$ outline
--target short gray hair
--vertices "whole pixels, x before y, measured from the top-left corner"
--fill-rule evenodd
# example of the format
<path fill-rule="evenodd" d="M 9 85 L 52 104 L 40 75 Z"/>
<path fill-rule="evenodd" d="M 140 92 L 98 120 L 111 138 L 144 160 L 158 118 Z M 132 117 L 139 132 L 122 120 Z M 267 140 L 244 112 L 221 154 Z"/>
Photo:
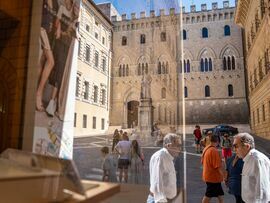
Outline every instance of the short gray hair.
<path fill-rule="evenodd" d="M 239 138 L 241 143 L 245 144 L 249 144 L 251 147 L 251 149 L 255 148 L 255 144 L 253 136 L 248 133 L 240 133 L 236 135 L 235 134 L 235 138 Z"/>
<path fill-rule="evenodd" d="M 163 146 L 166 146 L 168 144 L 172 144 L 176 142 L 178 140 L 179 140 L 180 137 L 176 134 L 174 133 L 170 133 L 166 134 L 166 135 L 163 139 Z"/>

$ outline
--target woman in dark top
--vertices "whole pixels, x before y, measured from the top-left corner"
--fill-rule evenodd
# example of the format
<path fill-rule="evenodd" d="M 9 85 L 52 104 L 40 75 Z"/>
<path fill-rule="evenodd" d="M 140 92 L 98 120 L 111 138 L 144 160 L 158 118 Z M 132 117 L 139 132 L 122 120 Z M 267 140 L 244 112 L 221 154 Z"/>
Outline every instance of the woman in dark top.
<path fill-rule="evenodd" d="M 241 176 L 243 165 L 244 164 L 243 160 L 239 158 L 235 153 L 233 156 L 228 159 L 226 163 L 226 167 L 227 175 L 226 184 L 229 189 L 229 193 L 235 196 L 236 202 L 237 203 L 244 203 L 244 202 L 241 197 Z"/>

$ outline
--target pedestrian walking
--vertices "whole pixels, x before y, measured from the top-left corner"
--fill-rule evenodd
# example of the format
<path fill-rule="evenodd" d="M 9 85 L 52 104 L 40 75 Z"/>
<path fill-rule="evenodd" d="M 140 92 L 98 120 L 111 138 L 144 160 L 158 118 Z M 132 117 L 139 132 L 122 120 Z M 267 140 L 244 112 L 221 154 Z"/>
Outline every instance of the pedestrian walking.
<path fill-rule="evenodd" d="M 121 183 L 124 176 L 124 180 L 127 184 L 128 178 L 128 169 L 130 161 L 130 151 L 131 143 L 128 141 L 129 139 L 127 135 L 127 134 L 124 133 L 123 136 L 123 140 L 119 141 L 115 147 L 115 151 L 119 154 L 118 164 L 119 174 L 119 180 Z"/>
<path fill-rule="evenodd" d="M 115 147 L 120 140 L 120 135 L 118 129 L 115 129 L 113 136 L 112 145 L 112 152 L 113 152 Z"/>
<path fill-rule="evenodd" d="M 137 141 L 138 140 L 132 140 L 131 145 L 130 156 L 130 160 L 131 164 L 130 165 L 131 171 L 131 175 L 132 183 L 138 184 L 141 179 L 142 172 L 143 160 L 142 156 L 141 155 L 141 149 Z"/>
<path fill-rule="evenodd" d="M 176 178 L 176 174 L 173 159 L 179 155 L 180 151 L 180 141 L 179 136 L 173 133 L 168 133 L 163 140 L 163 148 L 153 154 L 150 160 L 149 167 L 150 165 L 150 193 L 148 196 L 147 203 L 167 202 L 174 198 L 177 194 Z"/>
<path fill-rule="evenodd" d="M 210 145 L 206 146 L 203 152 L 201 160 L 203 167 L 203 172 L 202 177 L 203 181 L 207 184 L 206 192 L 203 198 L 202 203 L 206 203 L 210 202 L 211 198 L 216 197 L 218 198 L 218 203 L 223 203 L 223 199 L 224 193 L 222 188 L 221 183 L 223 180 L 222 160 L 216 147 L 218 143 L 218 140 L 216 136 L 211 136 L 210 139 Z"/>
<path fill-rule="evenodd" d="M 113 182 L 117 182 L 117 178 L 116 174 L 117 168 L 117 160 L 113 157 L 114 156 L 109 154 L 109 148 L 105 146 L 101 148 L 101 151 L 103 159 L 102 166 L 103 172 L 102 181 Z"/>
<path fill-rule="evenodd" d="M 228 158 L 232 156 L 232 141 L 230 139 L 228 134 L 226 133 L 225 133 L 221 142 L 222 151 L 222 155 L 224 159 L 225 163 L 226 163 Z"/>
<path fill-rule="evenodd" d="M 202 138 L 201 129 L 200 131 L 200 127 L 201 126 L 197 125 L 196 124 L 195 129 L 193 132 L 194 137 L 195 141 L 195 149 L 197 153 L 201 153 L 201 143 L 200 143 Z"/>
<path fill-rule="evenodd" d="M 242 190 L 241 188 L 242 194 L 242 199 L 247 203 L 268 203 L 270 200 L 270 162 L 269 158 L 262 153 L 255 149 L 255 144 L 253 136 L 248 133 L 240 133 L 235 136 L 233 146 L 238 157 L 242 158 L 244 162 L 242 173 L 242 178 L 241 182 Z"/>
<path fill-rule="evenodd" d="M 232 157 L 228 158 L 227 162 L 226 163 L 226 176 L 225 181 L 226 185 L 229 189 L 229 193 L 235 196 L 236 203 L 244 203 L 241 196 L 241 177 L 244 161 L 235 154 Z"/>

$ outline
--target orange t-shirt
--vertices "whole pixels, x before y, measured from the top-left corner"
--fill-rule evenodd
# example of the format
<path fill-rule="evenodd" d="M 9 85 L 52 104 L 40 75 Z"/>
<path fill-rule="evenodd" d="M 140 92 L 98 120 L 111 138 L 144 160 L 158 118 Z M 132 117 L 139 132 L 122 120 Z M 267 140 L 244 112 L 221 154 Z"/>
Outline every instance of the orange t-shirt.
<path fill-rule="evenodd" d="M 210 145 L 211 146 L 208 146 L 204 149 L 202 157 L 203 171 L 202 177 L 203 181 L 213 183 L 219 183 L 223 181 L 223 176 L 220 174 L 219 169 L 222 165 L 221 157 L 220 156 L 217 149 L 214 147 Z"/>

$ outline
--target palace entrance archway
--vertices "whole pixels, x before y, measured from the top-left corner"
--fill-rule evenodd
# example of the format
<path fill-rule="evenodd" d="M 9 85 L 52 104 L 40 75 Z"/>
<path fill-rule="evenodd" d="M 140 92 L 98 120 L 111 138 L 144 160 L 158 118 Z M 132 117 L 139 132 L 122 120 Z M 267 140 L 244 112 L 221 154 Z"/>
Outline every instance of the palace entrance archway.
<path fill-rule="evenodd" d="M 137 101 L 130 101 L 130 103 L 129 101 L 127 105 L 128 113 L 127 111 L 128 117 L 127 115 L 128 121 L 128 128 L 130 128 L 134 127 L 138 125 L 138 112 L 139 102 Z"/>

